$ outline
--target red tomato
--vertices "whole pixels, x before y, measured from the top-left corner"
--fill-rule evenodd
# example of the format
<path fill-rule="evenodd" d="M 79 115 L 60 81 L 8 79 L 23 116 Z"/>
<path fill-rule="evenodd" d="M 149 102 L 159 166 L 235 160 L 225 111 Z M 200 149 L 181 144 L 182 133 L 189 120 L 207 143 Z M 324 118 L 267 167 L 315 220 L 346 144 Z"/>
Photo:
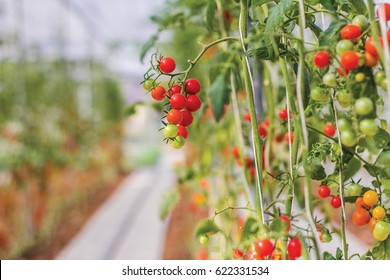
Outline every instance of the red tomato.
<path fill-rule="evenodd" d="M 244 116 L 244 117 L 247 122 L 251 122 L 251 119 L 250 112 L 246 112 Z"/>
<path fill-rule="evenodd" d="M 285 120 L 287 120 L 288 119 L 290 114 L 289 113 L 286 109 L 282 109 L 278 112 L 280 113 L 278 114 L 280 119 Z"/>
<path fill-rule="evenodd" d="M 291 222 L 289 217 L 285 215 L 280 215 L 278 218 L 286 223 L 286 232 L 289 232 L 291 228 Z"/>
<path fill-rule="evenodd" d="M 294 259 L 300 257 L 302 253 L 302 246 L 299 238 L 293 238 L 288 242 L 287 249 L 289 259 Z"/>
<path fill-rule="evenodd" d="M 202 103 L 201 100 L 198 96 L 194 95 L 189 95 L 187 99 L 187 101 L 185 107 L 188 111 L 192 112 L 196 111 L 200 109 Z"/>
<path fill-rule="evenodd" d="M 340 66 L 337 70 L 340 76 L 343 77 L 347 76 L 349 74 L 349 70 L 345 69 L 341 67 Z"/>
<path fill-rule="evenodd" d="M 324 68 L 328 66 L 330 63 L 330 55 L 325 51 L 318 51 L 313 57 L 313 59 L 314 65 L 320 68 Z"/>
<path fill-rule="evenodd" d="M 164 99 L 165 98 L 165 94 L 166 92 L 164 88 L 165 87 L 159 86 L 155 86 L 157 87 L 153 88 L 151 92 L 152 98 L 158 101 L 160 101 Z"/>
<path fill-rule="evenodd" d="M 170 99 L 170 104 L 172 108 L 179 110 L 184 109 L 184 106 L 185 108 L 187 102 L 187 98 L 183 94 L 179 93 L 176 93 L 172 95 Z"/>
<path fill-rule="evenodd" d="M 334 136 L 336 132 L 336 128 L 331 124 L 327 124 L 327 126 L 326 124 L 323 130 L 324 133 L 332 137 Z"/>
<path fill-rule="evenodd" d="M 181 136 L 186 139 L 187 139 L 188 135 L 188 131 L 186 127 L 182 125 L 179 124 L 177 125 L 178 131 L 177 135 Z"/>
<path fill-rule="evenodd" d="M 359 57 L 355 51 L 349 50 L 348 50 L 341 55 L 341 59 L 340 59 L 342 67 L 346 70 L 352 70 L 358 67 L 359 65 Z"/>
<path fill-rule="evenodd" d="M 355 225 L 360 226 L 362 226 L 368 224 L 370 221 L 371 217 L 368 211 L 363 208 L 358 208 L 353 212 L 352 217 L 352 221 Z"/>
<path fill-rule="evenodd" d="M 336 196 L 331 199 L 331 204 L 333 208 L 337 208 L 341 207 L 341 200 L 340 196 Z"/>
<path fill-rule="evenodd" d="M 233 251 L 233 258 L 236 259 L 243 259 L 243 255 L 244 255 L 242 251 L 238 249 L 234 250 Z"/>
<path fill-rule="evenodd" d="M 287 132 L 284 137 L 284 139 L 286 143 L 291 143 L 291 145 L 294 141 L 294 136 L 293 132 L 287 133 L 289 132 Z"/>
<path fill-rule="evenodd" d="M 371 207 L 369 206 L 368 205 L 364 203 L 363 197 L 358 197 L 355 203 L 355 205 L 357 209 L 360 208 L 368 209 Z"/>
<path fill-rule="evenodd" d="M 385 3 L 384 5 L 383 3 L 383 7 L 385 12 L 385 19 L 386 21 L 390 21 L 390 4 Z M 379 17 L 379 11 L 377 11 L 377 17 Z"/>
<path fill-rule="evenodd" d="M 331 191 L 329 187 L 325 185 L 321 186 L 320 186 L 318 190 L 318 195 L 322 198 L 326 198 L 330 196 Z"/>
<path fill-rule="evenodd" d="M 193 117 L 191 112 L 187 110 L 183 110 L 181 111 L 182 117 L 182 121 L 179 123 L 182 125 L 187 127 L 187 126 L 191 125 L 193 121 Z"/>
<path fill-rule="evenodd" d="M 179 110 L 175 109 L 171 109 L 167 114 L 167 120 L 169 123 L 173 123 L 180 124 L 182 122 L 183 118 L 182 114 Z"/>
<path fill-rule="evenodd" d="M 200 83 L 197 79 L 192 78 L 187 80 L 186 79 L 185 86 L 185 90 L 187 94 L 193 95 L 199 93 L 201 88 L 201 84 Z"/>
<path fill-rule="evenodd" d="M 348 24 L 341 29 L 341 37 L 342 39 L 346 39 L 353 40 L 359 38 L 362 33 L 361 29 L 359 26 L 352 24 Z"/>
<path fill-rule="evenodd" d="M 171 89 L 168 90 L 168 95 L 169 97 L 176 93 L 181 93 L 182 87 L 179 85 L 176 84 L 172 86 Z"/>
<path fill-rule="evenodd" d="M 261 123 L 258 127 L 258 131 L 261 137 L 264 138 L 267 136 L 267 130 Z"/>
<path fill-rule="evenodd" d="M 232 151 L 233 156 L 238 159 L 240 156 L 239 148 L 236 146 L 235 146 Z"/>
<path fill-rule="evenodd" d="M 366 52 L 367 52 L 374 56 L 378 56 L 379 53 L 378 52 L 375 45 L 374 41 L 372 37 L 370 37 L 366 40 L 365 44 L 365 48 Z M 382 37 L 380 37 L 378 38 L 381 45 L 383 48 L 383 41 Z"/>
<path fill-rule="evenodd" d="M 176 67 L 176 63 L 175 62 L 172 58 L 168 57 L 164 57 L 160 60 L 159 67 L 160 65 L 160 70 L 164 73 L 170 73 L 174 71 Z"/>
<path fill-rule="evenodd" d="M 273 250 L 273 244 L 269 239 L 265 238 L 259 240 L 255 243 L 255 247 L 257 254 L 261 257 L 266 257 L 271 255 Z"/>

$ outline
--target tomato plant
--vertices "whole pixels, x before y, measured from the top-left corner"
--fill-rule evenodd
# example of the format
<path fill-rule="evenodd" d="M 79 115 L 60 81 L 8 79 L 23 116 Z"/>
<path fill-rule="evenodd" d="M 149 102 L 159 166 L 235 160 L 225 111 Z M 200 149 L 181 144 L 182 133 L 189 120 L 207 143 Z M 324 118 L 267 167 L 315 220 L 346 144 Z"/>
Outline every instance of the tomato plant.
<path fill-rule="evenodd" d="M 196 237 L 213 232 L 207 245 L 219 258 L 270 259 L 289 259 L 304 258 L 327 259 L 334 255 L 322 251 L 321 242 L 337 242 L 336 234 L 341 240 L 335 259 L 348 259 L 354 255 L 348 244 L 347 224 L 351 224 L 372 228 L 372 236 L 378 240 L 366 255 L 358 255 L 362 258 L 384 258 L 377 253 L 387 246 L 386 233 L 378 224 L 378 220 L 388 223 L 389 173 L 387 166 L 390 144 L 388 120 L 383 115 L 388 99 L 386 42 L 382 39 L 386 33 L 375 14 L 373 1 L 329 1 L 325 4 L 321 1 L 251 1 L 247 0 L 233 1 L 200 0 L 195 2 L 173 0 L 169 6 L 172 12 L 161 21 L 161 31 L 174 28 L 174 38 L 165 53 L 177 53 L 176 61 L 184 71 L 167 73 L 157 64 L 165 54 L 155 53 L 151 55 L 151 66 L 144 78 L 169 89 L 166 99 L 172 98 L 174 85 L 187 99 L 186 107 L 179 109 L 182 117 L 179 121 L 168 114 L 177 106 L 168 102 L 162 110 L 167 114 L 168 124 L 163 121 L 163 126 L 179 124 L 189 130 L 188 161 L 178 173 L 180 183 L 196 188 L 198 180 L 210 177 L 215 184 L 214 191 L 207 190 L 207 207 L 217 210 L 206 219 L 201 221 L 196 230 Z M 318 24 L 319 11 L 333 15 L 332 22 Z M 157 44 L 160 33 L 145 45 L 150 48 Z M 173 139 L 186 135 L 179 126 L 177 135 L 167 141 L 176 144 Z M 226 244 L 228 248 L 217 251 L 217 244 Z M 340 220 L 336 222 L 330 213 L 336 213 Z M 187 15 L 180 20 L 173 20 L 178 15 Z"/>

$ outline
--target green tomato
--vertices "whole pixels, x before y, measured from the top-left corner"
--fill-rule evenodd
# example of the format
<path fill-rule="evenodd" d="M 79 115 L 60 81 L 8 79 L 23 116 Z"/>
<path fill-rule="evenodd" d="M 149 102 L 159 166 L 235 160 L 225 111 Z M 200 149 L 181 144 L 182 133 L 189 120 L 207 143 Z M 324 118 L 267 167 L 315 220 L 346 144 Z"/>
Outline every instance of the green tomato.
<path fill-rule="evenodd" d="M 145 80 L 143 84 L 143 88 L 147 91 L 153 90 L 152 89 L 154 86 L 154 81 L 152 79 L 148 79 L 146 80 Z"/>
<path fill-rule="evenodd" d="M 362 116 L 370 114 L 374 109 L 374 104 L 372 100 L 370 98 L 366 97 L 362 97 L 358 99 L 357 99 L 354 106 L 355 108 L 355 110 L 358 115 L 362 115 Z"/>
<path fill-rule="evenodd" d="M 376 135 L 379 129 L 377 125 L 376 124 L 374 119 L 364 119 L 360 121 L 359 126 L 359 130 L 364 134 L 369 136 L 373 136 Z"/>
<path fill-rule="evenodd" d="M 351 196 L 360 196 L 362 192 L 362 186 L 356 183 L 352 183 L 354 184 L 349 185 L 347 189 L 348 195 Z"/>
<path fill-rule="evenodd" d="M 357 137 L 355 132 L 351 130 L 345 130 L 340 133 L 340 138 L 343 145 L 347 147 L 352 147 L 356 145 L 358 141 Z"/>
<path fill-rule="evenodd" d="M 326 232 L 327 233 L 322 234 L 322 240 L 324 243 L 328 243 L 332 241 L 332 237 L 330 233 Z"/>
<path fill-rule="evenodd" d="M 337 87 L 336 76 L 334 73 L 326 73 L 323 77 L 323 82 L 326 86 L 334 88 Z"/>
<path fill-rule="evenodd" d="M 210 238 L 206 235 L 202 235 L 199 237 L 199 241 L 201 245 L 204 245 L 208 243 L 209 239 Z"/>
<path fill-rule="evenodd" d="M 165 136 L 169 138 L 172 138 L 176 136 L 178 132 L 178 127 L 174 124 L 169 124 L 165 126 L 164 131 Z"/>
<path fill-rule="evenodd" d="M 171 142 L 172 147 L 177 148 L 175 149 L 179 149 L 183 147 L 185 143 L 185 139 L 181 136 L 176 136 Z"/>
<path fill-rule="evenodd" d="M 378 234 L 376 235 L 383 236 L 388 236 L 390 233 L 390 224 L 384 221 L 378 221 L 376 225 L 375 226 L 374 231 Z"/>
<path fill-rule="evenodd" d="M 354 45 L 350 40 L 340 40 L 336 45 L 336 52 L 338 55 L 342 55 L 345 52 L 353 49 Z"/>
<path fill-rule="evenodd" d="M 342 106 L 344 108 L 349 107 L 351 104 L 353 100 L 353 97 L 351 93 L 350 93 L 345 90 L 342 90 L 337 93 L 337 99 L 339 102 L 340 106 Z"/>
<path fill-rule="evenodd" d="M 376 85 L 381 86 L 382 82 L 382 81 L 386 79 L 385 72 L 383 71 L 379 71 L 377 72 L 376 72 L 374 76 L 374 80 Z"/>
<path fill-rule="evenodd" d="M 383 90 L 387 91 L 387 87 L 388 83 L 387 85 L 387 79 L 385 79 L 387 78 L 383 79 L 380 85 L 381 86 Z"/>
<path fill-rule="evenodd" d="M 362 15 L 358 15 L 354 17 L 352 21 L 352 24 L 359 26 L 361 29 L 363 31 L 368 28 L 369 24 L 369 22 L 367 18 L 364 16 Z"/>
<path fill-rule="evenodd" d="M 328 103 L 330 99 L 329 100 L 330 96 L 329 92 L 327 89 L 319 88 L 321 87 L 317 87 L 313 89 L 312 89 L 310 93 L 310 97 L 315 101 L 319 103 Z"/>
<path fill-rule="evenodd" d="M 344 118 L 342 118 L 338 120 L 338 127 L 340 131 L 345 131 L 350 129 L 351 128 L 351 124 L 350 121 Z"/>

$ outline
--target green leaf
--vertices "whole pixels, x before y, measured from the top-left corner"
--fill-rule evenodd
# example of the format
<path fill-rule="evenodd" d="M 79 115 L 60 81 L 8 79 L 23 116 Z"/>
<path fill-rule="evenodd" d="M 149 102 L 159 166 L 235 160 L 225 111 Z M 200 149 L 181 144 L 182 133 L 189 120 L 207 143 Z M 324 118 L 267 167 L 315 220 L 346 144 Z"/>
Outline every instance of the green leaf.
<path fill-rule="evenodd" d="M 383 192 L 387 197 L 389 200 L 390 196 L 390 179 L 382 179 Z"/>
<path fill-rule="evenodd" d="M 336 1 L 340 6 L 342 10 L 347 12 L 350 13 L 366 15 L 367 13 L 367 8 L 363 0 L 352 0 L 354 1 L 348 0 L 336 0 Z"/>
<path fill-rule="evenodd" d="M 310 22 L 307 22 L 307 24 L 312 31 L 317 37 L 318 38 L 323 31 L 322 30 L 319 26 L 314 23 Z"/>
<path fill-rule="evenodd" d="M 323 260 L 336 260 L 336 258 L 330 253 L 326 251 L 323 253 Z"/>
<path fill-rule="evenodd" d="M 180 195 L 177 189 L 175 189 L 173 190 L 168 191 L 163 195 L 162 200 L 160 206 L 160 219 L 164 220 L 177 204 L 179 200 Z"/>
<path fill-rule="evenodd" d="M 389 178 L 390 178 L 390 149 L 388 150 L 382 151 L 378 158 L 377 163 L 377 165 L 383 165 L 384 170 Z"/>
<path fill-rule="evenodd" d="M 217 8 L 216 2 L 214 0 L 210 0 L 207 2 L 206 11 L 206 25 L 207 27 L 210 32 L 213 31 L 213 21 L 215 17 L 215 12 Z"/>
<path fill-rule="evenodd" d="M 325 8 L 325 9 L 330 10 L 332 11 L 337 10 L 337 5 L 335 5 L 335 0 L 320 0 L 321 5 Z"/>
<path fill-rule="evenodd" d="M 147 53 L 155 44 L 158 39 L 158 35 L 154 34 L 156 35 L 151 36 L 149 40 L 142 46 L 140 54 L 140 59 L 142 63 Z"/>
<path fill-rule="evenodd" d="M 321 162 L 317 157 L 310 162 L 310 171 L 311 179 L 316 180 L 322 180 L 326 178 L 327 176 L 327 174 L 325 172 L 325 170 L 321 163 Z"/>
<path fill-rule="evenodd" d="M 361 166 L 361 162 L 355 157 L 348 162 L 347 166 L 344 171 L 344 180 L 347 180 L 351 178 L 360 170 Z"/>
<path fill-rule="evenodd" d="M 196 237 L 199 237 L 206 234 L 208 235 L 212 235 L 216 233 L 221 231 L 220 228 L 211 220 L 208 219 L 201 221 L 196 230 Z"/>
<path fill-rule="evenodd" d="M 209 94 L 212 106 L 213 113 L 216 120 L 219 121 L 224 113 L 224 109 L 225 105 L 229 103 L 229 91 L 228 82 L 227 84 L 228 79 L 226 75 L 220 75 L 213 81 L 210 87 L 210 94 Z"/>
<path fill-rule="evenodd" d="M 282 233 L 286 232 L 287 226 L 288 228 L 288 223 L 285 221 L 279 218 L 275 218 L 277 219 L 273 219 L 270 225 L 270 230 L 274 232 L 281 233 Z"/>
<path fill-rule="evenodd" d="M 342 19 L 341 20 L 337 20 L 332 22 L 329 27 L 325 31 L 321 33 L 318 39 L 319 41 L 319 45 L 322 46 L 332 46 L 332 47 L 337 44 L 337 43 L 340 39 L 340 30 L 348 23 L 346 20 Z"/>
<path fill-rule="evenodd" d="M 281 0 L 278 5 L 270 9 L 269 17 L 268 17 L 266 25 L 265 32 L 268 33 L 277 32 L 277 28 L 282 26 L 284 22 L 284 18 L 286 13 L 292 8 L 294 0 Z"/>
<path fill-rule="evenodd" d="M 252 236 L 256 234 L 259 229 L 259 226 L 257 220 L 251 217 L 249 218 L 248 218 L 243 228 L 241 239 L 241 241 L 244 241 L 248 239 Z"/>
<path fill-rule="evenodd" d="M 269 50 L 264 41 L 265 40 L 262 40 L 258 43 L 260 43 L 260 46 L 252 49 L 250 49 L 247 51 L 247 55 L 255 59 L 256 60 L 272 60 L 272 58 L 270 55 L 270 54 Z"/>
<path fill-rule="evenodd" d="M 336 259 L 338 260 L 342 260 L 343 258 L 343 254 L 341 249 L 339 248 L 337 248 L 336 253 Z"/>
<path fill-rule="evenodd" d="M 374 246 L 372 250 L 373 255 L 375 260 L 390 260 L 390 235 L 386 240 L 379 242 L 381 241 L 377 241 Z"/>
<path fill-rule="evenodd" d="M 379 149 L 388 148 L 390 148 L 390 137 L 389 133 L 385 130 L 381 128 L 380 127 L 378 132 L 375 136 L 367 137 L 368 138 L 372 138 L 376 145 Z"/>
<path fill-rule="evenodd" d="M 274 0 L 252 0 L 252 8 L 257 7 L 262 5 L 273 1 Z"/>

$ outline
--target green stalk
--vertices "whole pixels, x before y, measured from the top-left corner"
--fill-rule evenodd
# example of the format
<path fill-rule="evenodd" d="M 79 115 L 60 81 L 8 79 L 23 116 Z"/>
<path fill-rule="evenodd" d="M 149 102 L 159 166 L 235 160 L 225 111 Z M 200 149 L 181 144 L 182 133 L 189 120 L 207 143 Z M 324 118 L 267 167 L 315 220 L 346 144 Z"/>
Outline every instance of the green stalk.
<path fill-rule="evenodd" d="M 298 43 L 299 61 L 297 79 L 297 93 L 298 103 L 300 118 L 300 125 L 296 125 L 295 129 L 300 138 L 303 140 L 303 144 L 301 148 L 302 156 L 302 165 L 305 173 L 304 180 L 304 184 L 305 206 L 306 213 L 313 236 L 314 234 L 313 243 L 317 259 L 320 259 L 320 254 L 318 244 L 318 236 L 314 233 L 316 233 L 316 226 L 312 215 L 313 211 L 313 199 L 310 186 L 311 184 L 310 172 L 307 159 L 308 159 L 308 153 L 309 147 L 308 134 L 306 128 L 306 122 L 304 112 L 304 108 L 302 95 L 302 91 L 304 82 L 303 77 L 304 77 L 305 57 L 304 45 L 305 39 L 305 24 L 306 22 L 304 6 L 304 0 L 299 0 L 299 14 L 300 12 L 299 29 L 300 37 L 303 43 Z"/>
<path fill-rule="evenodd" d="M 247 56 L 245 56 L 242 61 L 243 74 L 247 93 L 248 105 L 251 119 L 251 123 L 253 143 L 253 147 L 255 156 L 256 176 L 256 209 L 258 214 L 258 218 L 261 224 L 264 224 L 264 220 L 262 186 L 262 167 L 263 141 L 260 137 L 258 130 L 258 126 L 256 113 L 255 109 L 254 94 L 253 81 L 250 69 L 249 61 Z M 248 0 L 241 0 L 241 10 L 239 22 L 239 25 L 241 42 L 244 53 L 246 53 L 246 45 L 245 41 L 247 34 L 248 3 Z"/>

